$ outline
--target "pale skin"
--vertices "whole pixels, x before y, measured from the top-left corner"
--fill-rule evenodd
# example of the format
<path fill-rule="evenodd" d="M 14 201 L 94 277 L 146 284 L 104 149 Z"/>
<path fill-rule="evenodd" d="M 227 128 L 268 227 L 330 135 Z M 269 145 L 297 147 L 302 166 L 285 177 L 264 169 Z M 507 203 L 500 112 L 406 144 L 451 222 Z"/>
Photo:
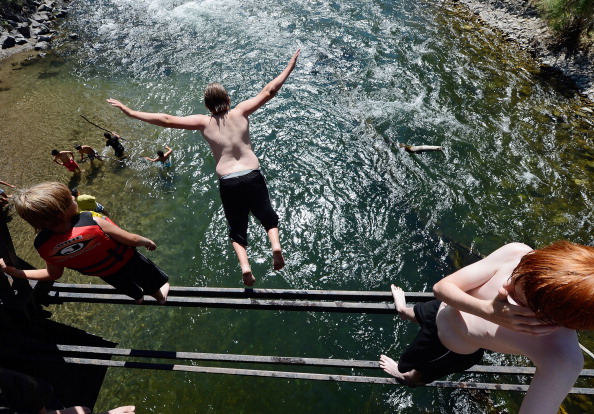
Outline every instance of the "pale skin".
<path fill-rule="evenodd" d="M 300 50 L 297 50 L 284 70 L 275 79 L 270 82 L 253 98 L 243 101 L 224 114 L 194 115 L 183 117 L 159 113 L 147 113 L 133 110 L 116 99 L 107 99 L 111 105 L 123 111 L 127 116 L 162 127 L 195 130 L 200 131 L 210 147 L 216 163 L 216 172 L 219 177 L 235 172 L 259 168 L 259 160 L 253 151 L 249 133 L 249 116 L 269 101 L 276 95 L 295 67 Z M 247 254 L 246 247 L 232 240 L 233 247 L 237 255 L 242 272 L 244 284 L 251 287 L 256 280 L 252 273 Z M 285 264 L 278 233 L 278 228 L 274 228 L 267 231 L 273 254 L 273 269 L 278 270 L 283 268 Z"/>
<path fill-rule="evenodd" d="M 115 240 L 125 245 L 133 247 L 144 247 L 151 251 L 156 249 L 156 244 L 151 240 L 140 235 L 128 232 L 102 218 L 93 216 L 93 218 L 106 234 Z M 7 266 L 4 259 L 0 258 L 0 269 L 11 277 L 33 280 L 46 281 L 54 281 L 58 279 L 63 275 L 64 267 L 56 265 L 46 261 L 46 267 L 43 269 L 21 270 L 11 266 Z M 68 232 L 72 228 L 71 221 L 72 217 L 78 213 L 78 206 L 73 196 L 72 204 L 58 223 L 48 230 L 57 233 L 63 233 Z M 150 295 L 162 305 L 166 303 L 167 297 L 170 287 L 169 283 L 165 283 L 160 290 Z M 142 298 L 136 301 L 138 304 L 142 303 Z"/>
<path fill-rule="evenodd" d="M 511 296 L 518 304 L 525 303 L 525 298 L 519 288 L 512 292 L 507 282 L 522 257 L 533 249 L 523 244 L 511 243 L 500 248 L 487 257 L 448 276 L 436 284 L 433 289 L 436 297 L 443 301 L 436 319 L 439 338 L 448 349 L 461 354 L 470 354 L 481 348 L 501 353 L 523 355 L 530 359 L 537 369 L 520 408 L 520 414 L 556 414 L 559 407 L 578 377 L 583 366 L 583 357 L 575 330 L 540 323 L 529 308 L 508 303 L 507 296 Z M 380 358 L 380 365 L 386 372 L 411 385 L 422 385 L 419 372 L 413 370 L 406 373 L 400 373 L 396 362 L 383 354 Z M 393 286 L 392 291 L 397 312 L 403 319 L 415 320 L 412 308 L 406 306 L 403 291 Z"/>

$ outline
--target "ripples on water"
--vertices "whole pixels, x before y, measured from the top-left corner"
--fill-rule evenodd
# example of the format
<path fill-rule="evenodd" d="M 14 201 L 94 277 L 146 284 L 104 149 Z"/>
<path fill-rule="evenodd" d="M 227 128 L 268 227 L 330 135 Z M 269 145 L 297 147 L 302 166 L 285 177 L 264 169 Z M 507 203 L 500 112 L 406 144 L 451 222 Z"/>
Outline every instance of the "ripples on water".
<path fill-rule="evenodd" d="M 152 237 L 160 247 L 152 256 L 172 277 L 172 284 L 188 286 L 239 286 L 239 268 L 228 244 L 210 152 L 197 133 L 159 129 L 126 118 L 103 101 L 112 96 L 137 109 L 185 115 L 204 112 L 201 93 L 208 82 L 219 81 L 226 85 L 235 103 L 252 96 L 283 69 L 295 48 L 303 48 L 299 63 L 277 98 L 252 116 L 252 137 L 281 219 L 281 235 L 288 266 L 277 275 L 270 270 L 270 254 L 265 235 L 254 222 L 250 229 L 250 255 L 260 287 L 356 290 L 386 290 L 391 282 L 410 290 L 429 290 L 437 280 L 463 263 L 467 248 L 484 255 L 503 243 L 516 240 L 539 246 L 561 238 L 591 244 L 590 170 L 594 167 L 589 126 L 575 114 L 578 99 L 565 97 L 537 78 L 538 67 L 469 19 L 463 19 L 448 2 L 343 1 L 261 1 L 103 0 L 74 3 L 66 27 L 80 34 L 80 42 L 62 44 L 51 59 L 61 64 L 51 90 L 62 90 L 64 113 L 84 114 L 124 134 L 131 158 L 122 165 L 109 161 L 90 180 L 87 172 L 79 186 L 98 196 L 124 228 Z M 120 347 L 273 355 L 374 359 L 383 351 L 397 356 L 416 330 L 389 317 L 195 309 L 146 309 L 69 305 L 56 310 L 55 317 L 118 342 Z M 111 370 L 98 400 L 102 408 L 133 401 L 145 412 L 276 412 L 289 407 L 297 412 L 416 412 L 441 406 L 442 412 L 488 412 L 490 405 L 511 404 L 496 394 L 491 402 L 475 402 L 464 392 L 394 389 L 390 387 L 276 381 L 216 376 Z M 167 143 L 175 149 L 173 170 L 163 172 L 141 161 Z M 71 118 L 61 119 L 64 145 L 83 139 L 99 139 Z M 444 152 L 410 155 L 398 143 L 444 145 Z"/>

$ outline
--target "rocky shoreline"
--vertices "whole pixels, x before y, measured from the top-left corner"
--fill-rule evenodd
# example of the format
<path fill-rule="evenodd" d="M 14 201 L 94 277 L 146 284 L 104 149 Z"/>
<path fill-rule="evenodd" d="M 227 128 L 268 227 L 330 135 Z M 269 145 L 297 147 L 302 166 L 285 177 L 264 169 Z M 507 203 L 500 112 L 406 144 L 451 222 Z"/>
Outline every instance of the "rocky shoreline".
<path fill-rule="evenodd" d="M 42 53 L 51 48 L 51 43 L 57 32 L 54 28 L 57 20 L 66 16 L 68 12 L 66 0 L 57 1 L 53 0 L 46 0 L 42 2 L 32 0 L 24 1 L 21 6 L 14 8 L 4 5 L 0 8 L 0 21 L 5 23 L 0 28 L 0 59 L 4 58 L 17 53 L 34 50 Z M 77 34 L 69 34 L 70 38 L 75 39 Z"/>
<path fill-rule="evenodd" d="M 571 82 L 580 95 L 586 98 L 590 101 L 594 101 L 594 45 L 573 55 L 560 54 L 552 51 L 554 34 L 545 21 L 539 17 L 538 11 L 529 0 L 455 0 L 476 15 L 482 23 L 498 32 L 506 40 L 515 43 L 530 54 L 543 68 L 551 70 L 564 77 Z"/>
<path fill-rule="evenodd" d="M 554 34 L 529 0 L 453 0 L 477 16 L 482 23 L 496 31 L 507 40 L 515 43 L 525 50 L 545 68 L 569 80 L 580 95 L 594 102 L 594 46 L 570 56 L 552 51 Z M 0 18 L 7 22 L 9 27 L 0 27 L 0 59 L 4 58 L 16 53 L 33 50 L 43 52 L 51 47 L 51 42 L 56 33 L 54 28 L 56 20 L 67 15 L 68 0 L 46 0 L 42 2 L 35 0 L 24 0 L 24 4 L 18 12 L 5 8 L 0 8 Z M 69 33 L 68 38 L 77 39 L 76 33 Z"/>

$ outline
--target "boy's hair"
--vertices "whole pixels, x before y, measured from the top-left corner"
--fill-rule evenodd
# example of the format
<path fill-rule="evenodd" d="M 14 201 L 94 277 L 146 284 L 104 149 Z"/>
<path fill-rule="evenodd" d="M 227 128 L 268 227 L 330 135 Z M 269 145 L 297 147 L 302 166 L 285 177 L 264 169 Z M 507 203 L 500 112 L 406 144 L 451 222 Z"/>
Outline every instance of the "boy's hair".
<path fill-rule="evenodd" d="M 521 261 L 512 273 L 510 280 L 512 287 L 517 287 L 524 293 L 528 307 L 533 311 L 538 319 L 547 323 L 551 323 L 575 330 L 590 330 L 594 328 L 594 247 L 586 246 L 565 241 L 559 241 L 551 245 L 531 252 L 522 257 Z"/>
<path fill-rule="evenodd" d="M 161 150 L 157 151 L 157 155 L 163 157 L 164 155 L 163 151 L 159 151 Z"/>
<path fill-rule="evenodd" d="M 210 112 L 215 115 L 220 115 L 224 114 L 229 111 L 231 102 L 228 94 L 225 88 L 221 84 L 217 83 L 210 83 L 206 88 L 204 94 L 204 101 L 205 105 Z"/>
<path fill-rule="evenodd" d="M 55 156 L 59 154 L 59 151 L 55 149 L 51 151 L 51 155 Z"/>
<path fill-rule="evenodd" d="M 65 213 L 71 206 L 73 202 L 71 191 L 64 184 L 56 182 L 45 182 L 23 190 L 19 194 L 14 197 L 15 208 L 19 216 L 35 228 L 36 231 L 52 228 L 62 220 Z"/>
<path fill-rule="evenodd" d="M 76 145 L 74 148 L 78 150 L 80 150 L 82 148 L 81 145 Z"/>
<path fill-rule="evenodd" d="M 106 139 L 111 139 L 112 137 L 110 133 L 106 132 L 105 131 L 104 136 Z"/>

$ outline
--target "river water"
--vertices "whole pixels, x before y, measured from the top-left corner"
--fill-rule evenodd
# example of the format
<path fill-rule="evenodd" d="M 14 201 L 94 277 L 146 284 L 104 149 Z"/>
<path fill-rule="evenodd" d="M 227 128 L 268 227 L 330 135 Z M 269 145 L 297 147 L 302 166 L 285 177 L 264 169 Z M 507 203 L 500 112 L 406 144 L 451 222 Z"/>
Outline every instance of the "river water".
<path fill-rule="evenodd" d="M 520 241 L 538 247 L 559 239 L 594 244 L 590 173 L 594 172 L 593 119 L 582 100 L 547 79 L 532 60 L 448 2 L 288 0 L 284 1 L 95 0 L 74 2 L 62 27 L 62 38 L 46 58 L 21 65 L 22 56 L 3 61 L 0 68 L 0 131 L 2 138 L 1 179 L 24 187 L 45 180 L 60 181 L 96 196 L 120 226 L 155 240 L 159 249 L 146 254 L 170 275 L 172 285 L 241 287 L 238 263 L 228 242 L 210 151 L 198 133 L 163 129 L 128 119 L 104 101 L 111 96 L 139 110 L 185 115 L 205 112 L 201 96 L 205 84 L 218 80 L 228 88 L 234 103 L 253 96 L 282 70 L 297 47 L 303 50 L 296 68 L 277 97 L 251 117 L 252 140 L 281 220 L 281 238 L 288 266 L 274 273 L 266 234 L 252 221 L 249 254 L 259 287 L 352 290 L 388 290 L 391 282 L 409 291 L 428 291 L 435 282 L 464 263 L 468 253 L 487 254 L 505 242 Z M 54 318 L 115 342 L 122 348 L 374 360 L 383 352 L 396 358 L 416 332 L 416 327 L 389 316 L 71 304 L 50 308 Z M 492 393 L 487 397 L 460 391 L 260 378 L 110 368 L 95 409 L 135 403 L 139 413 L 276 413 L 288 409 L 295 413 L 517 412 L 521 394 Z M 83 162 L 81 177 L 73 177 L 51 161 L 50 151 L 86 143 L 111 156 L 100 131 L 79 116 L 122 134 L 129 158 L 121 162 L 110 157 L 95 167 Z M 34 233 L 17 218 L 10 223 L 19 255 L 37 265 L 41 264 L 31 246 Z M 165 171 L 144 160 L 166 145 L 174 148 L 173 167 Z M 400 144 L 443 145 L 444 151 L 410 155 Z M 590 401 L 570 396 L 564 407 L 570 412 Z M 520 359 L 490 355 L 487 360 L 496 363 L 526 363 Z M 468 374 L 457 378 L 480 381 L 510 381 Z M 89 279 L 69 272 L 63 281 L 81 283 Z M 592 344 L 592 335 L 582 334 L 582 343 Z M 80 35 L 74 42 L 65 37 L 70 31 Z M 384 375 L 379 370 L 354 374 Z"/>

